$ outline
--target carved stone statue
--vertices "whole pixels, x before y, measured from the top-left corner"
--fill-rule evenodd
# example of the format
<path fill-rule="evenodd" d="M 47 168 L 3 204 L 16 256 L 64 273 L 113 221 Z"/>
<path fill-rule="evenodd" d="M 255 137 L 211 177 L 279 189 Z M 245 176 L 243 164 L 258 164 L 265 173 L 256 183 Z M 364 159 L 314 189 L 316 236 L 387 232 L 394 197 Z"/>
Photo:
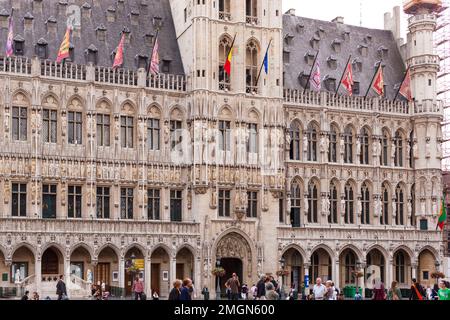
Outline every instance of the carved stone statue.
<path fill-rule="evenodd" d="M 305 195 L 304 200 L 305 213 L 307 216 L 309 209 L 308 197 L 306 196 Z"/>
<path fill-rule="evenodd" d="M 412 205 L 411 201 L 408 201 L 407 208 L 408 214 L 408 218 L 411 218 L 412 216 Z"/>
<path fill-rule="evenodd" d="M 20 269 L 17 269 L 15 275 L 14 279 L 15 283 L 16 284 L 20 284 L 22 279 L 21 278 L 21 274 Z"/>
<path fill-rule="evenodd" d="M 307 153 L 308 149 L 308 139 L 306 135 L 304 135 L 303 138 L 303 149 L 304 153 Z"/>
<path fill-rule="evenodd" d="M 426 158 L 430 158 L 431 156 L 431 150 L 430 139 L 427 139 L 426 144 Z"/>
<path fill-rule="evenodd" d="M 392 142 L 391 149 L 391 158 L 394 159 L 395 159 L 396 151 L 396 145 L 393 143 Z"/>
<path fill-rule="evenodd" d="M 341 215 L 344 216 L 345 216 L 346 206 L 346 202 L 344 198 L 342 198 L 341 201 Z"/>
<path fill-rule="evenodd" d="M 320 153 L 322 153 L 322 154 L 326 152 L 327 148 L 326 150 L 326 140 L 325 136 L 322 136 L 320 142 Z"/>
<path fill-rule="evenodd" d="M 342 158 L 345 152 L 345 142 L 343 138 L 341 138 L 340 141 L 340 146 L 339 144 L 341 157 Z"/>
<path fill-rule="evenodd" d="M 396 203 L 395 199 L 393 199 L 391 204 L 392 208 L 392 217 L 394 217 L 394 219 L 397 215 L 397 201 Z"/>
<path fill-rule="evenodd" d="M 328 216 L 330 213 L 330 200 L 328 196 L 324 196 L 322 200 L 322 211 L 324 216 Z"/>
<path fill-rule="evenodd" d="M 291 135 L 290 132 L 286 132 L 285 136 L 286 150 L 290 150 L 291 139 Z"/>
<path fill-rule="evenodd" d="M 357 205 L 357 215 L 360 216 L 362 215 L 362 204 L 361 199 L 357 199 L 356 203 Z"/>
<path fill-rule="evenodd" d="M 442 146 L 441 141 L 437 141 L 436 143 L 436 147 L 437 157 L 438 159 L 442 159 L 443 157 L 442 150 Z"/>
<path fill-rule="evenodd" d="M 356 142 L 356 153 L 358 157 L 361 153 L 361 144 L 360 139 L 357 139 Z"/>
<path fill-rule="evenodd" d="M 421 201 L 421 211 L 420 213 L 422 217 L 425 217 L 426 215 L 426 205 L 425 201 Z"/>
<path fill-rule="evenodd" d="M 88 268 L 87 273 L 87 282 L 90 284 L 94 283 L 93 282 L 93 273 L 90 268 L 89 270 Z"/>
<path fill-rule="evenodd" d="M 413 147 L 413 153 L 414 159 L 419 159 L 418 144 L 416 140 L 414 140 Z"/>

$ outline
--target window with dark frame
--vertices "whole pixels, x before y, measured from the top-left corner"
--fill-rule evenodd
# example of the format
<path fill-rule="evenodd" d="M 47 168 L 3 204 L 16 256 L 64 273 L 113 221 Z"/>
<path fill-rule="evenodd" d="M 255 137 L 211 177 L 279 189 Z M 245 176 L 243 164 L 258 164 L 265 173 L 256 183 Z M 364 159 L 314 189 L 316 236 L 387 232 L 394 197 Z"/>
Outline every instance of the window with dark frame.
<path fill-rule="evenodd" d="M 396 190 L 396 200 L 395 198 L 396 204 L 396 215 L 395 219 L 396 225 L 404 225 L 405 220 L 404 217 L 404 203 L 405 205 L 404 193 L 403 189 L 401 185 L 397 185 Z"/>
<path fill-rule="evenodd" d="M 334 224 L 338 223 L 338 193 L 336 184 L 332 181 L 330 188 L 330 206 L 329 210 L 330 210 L 328 217 L 328 221 L 330 224 Z"/>
<path fill-rule="evenodd" d="M 12 201 L 11 205 L 12 205 L 11 215 L 14 217 L 26 217 L 27 215 L 27 196 L 26 198 L 27 192 L 27 185 L 25 184 L 17 183 L 13 183 L 12 186 Z"/>
<path fill-rule="evenodd" d="M 170 142 L 171 140 L 171 151 L 175 151 L 178 145 L 179 146 L 182 142 L 182 122 L 177 120 L 171 120 L 170 123 L 170 129 L 171 137 Z"/>
<path fill-rule="evenodd" d="M 380 225 L 388 225 L 389 221 L 389 189 L 387 185 L 385 184 L 383 184 L 382 193 L 382 210 L 380 218 Z"/>
<path fill-rule="evenodd" d="M 353 132 L 351 128 L 352 127 L 346 127 L 345 131 L 344 132 L 344 163 L 348 164 L 353 163 Z"/>
<path fill-rule="evenodd" d="M 43 134 L 43 141 L 47 143 L 57 143 L 57 110 L 43 109 L 42 113 L 43 117 L 42 116 L 43 122 L 43 126 L 42 130 Z"/>
<path fill-rule="evenodd" d="M 170 217 L 172 222 L 181 222 L 182 220 L 182 202 L 183 198 L 182 197 L 182 190 L 171 190 L 170 193 Z"/>
<path fill-rule="evenodd" d="M 248 201 L 247 212 L 247 217 L 250 218 L 257 218 L 258 214 L 258 192 L 254 191 L 249 191 L 251 192 L 247 192 Z"/>
<path fill-rule="evenodd" d="M 110 217 L 110 187 L 97 187 L 96 202 L 97 219 L 109 219 Z"/>
<path fill-rule="evenodd" d="M 311 124 L 308 127 L 307 133 L 307 137 L 308 145 L 307 147 L 308 161 L 313 161 L 313 162 L 317 161 L 317 130 L 315 126 Z"/>
<path fill-rule="evenodd" d="M 46 184 L 42 186 L 42 218 L 47 219 L 56 219 L 56 213 L 57 191 L 57 185 L 46 185 Z"/>
<path fill-rule="evenodd" d="M 345 187 L 345 193 L 344 197 L 345 205 L 345 213 L 344 220 L 345 224 L 354 224 L 354 193 L 352 185 L 348 182 Z"/>
<path fill-rule="evenodd" d="M 77 112 L 69 111 L 68 114 L 68 143 L 71 144 L 76 144 L 81 145 L 82 143 L 82 114 L 81 112 Z"/>
<path fill-rule="evenodd" d="M 360 141 L 361 148 L 360 153 L 360 164 L 367 165 L 369 165 L 369 148 L 370 144 L 369 139 L 369 133 L 366 127 L 361 130 Z"/>
<path fill-rule="evenodd" d="M 82 187 L 80 186 L 68 186 L 68 201 L 67 210 L 68 218 L 81 218 L 82 216 Z"/>
<path fill-rule="evenodd" d="M 226 190 L 221 189 L 219 192 L 218 201 L 219 217 L 230 217 L 231 213 L 231 194 L 230 190 Z"/>
<path fill-rule="evenodd" d="M 318 223 L 318 188 L 316 184 L 312 180 L 308 185 L 308 223 Z"/>
<path fill-rule="evenodd" d="M 160 190 L 158 189 L 148 189 L 147 192 L 148 203 L 147 210 L 148 220 L 159 220 L 161 219 L 160 214 Z"/>
<path fill-rule="evenodd" d="M 110 132 L 111 128 L 110 127 L 111 123 L 110 122 L 110 115 L 104 114 L 97 114 L 97 125 L 96 123 L 97 129 L 97 145 L 103 147 L 109 147 L 110 145 Z"/>
<path fill-rule="evenodd" d="M 134 136 L 134 118 L 130 116 L 121 116 L 121 147 L 124 148 L 133 148 Z"/>
<path fill-rule="evenodd" d="M 231 122 L 229 121 L 225 121 L 221 120 L 220 122 L 219 120 L 219 150 L 224 151 L 230 151 L 231 149 Z"/>
<path fill-rule="evenodd" d="M 301 160 L 301 134 L 300 125 L 295 120 L 291 125 L 290 132 L 290 136 L 291 140 L 290 145 L 290 160 L 294 160 L 299 161 Z"/>
<path fill-rule="evenodd" d="M 133 188 L 121 188 L 120 201 L 120 218 L 125 220 L 128 219 L 130 220 L 133 219 L 133 210 L 134 196 L 134 192 Z"/>
<path fill-rule="evenodd" d="M 247 147 L 248 154 L 249 153 L 258 153 L 258 135 L 257 124 L 248 124 L 249 136 Z"/>
<path fill-rule="evenodd" d="M 12 110 L 12 136 L 13 140 L 18 141 L 26 141 L 27 139 L 27 108 L 25 107 L 13 107 Z"/>
<path fill-rule="evenodd" d="M 330 163 L 336 163 L 337 161 L 337 131 L 335 127 L 333 126 L 332 125 L 329 135 L 329 150 L 328 159 Z"/>
<path fill-rule="evenodd" d="M 149 150 L 156 151 L 160 150 L 160 120 L 158 119 L 148 119 L 147 126 L 147 138 L 148 146 Z"/>
<path fill-rule="evenodd" d="M 366 183 L 363 183 L 362 187 L 361 188 L 361 193 L 362 197 L 361 198 L 361 205 L 362 209 L 361 216 L 361 224 L 365 225 L 369 225 L 370 223 L 370 192 L 369 188 Z"/>

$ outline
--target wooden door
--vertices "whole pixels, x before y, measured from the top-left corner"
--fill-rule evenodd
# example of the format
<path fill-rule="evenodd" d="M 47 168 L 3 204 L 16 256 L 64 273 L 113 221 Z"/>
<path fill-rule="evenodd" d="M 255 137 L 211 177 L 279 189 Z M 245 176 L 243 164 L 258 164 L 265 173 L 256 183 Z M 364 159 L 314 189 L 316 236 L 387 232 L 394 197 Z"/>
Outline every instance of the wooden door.
<path fill-rule="evenodd" d="M 160 295 L 160 291 L 161 275 L 161 269 L 160 264 L 151 264 L 151 286 L 152 292 L 156 292 L 155 291 Z"/>
<path fill-rule="evenodd" d="M 110 272 L 110 263 L 98 263 L 94 271 L 94 282 L 96 283 L 99 281 L 104 281 L 106 285 L 110 286 L 111 285 Z"/>

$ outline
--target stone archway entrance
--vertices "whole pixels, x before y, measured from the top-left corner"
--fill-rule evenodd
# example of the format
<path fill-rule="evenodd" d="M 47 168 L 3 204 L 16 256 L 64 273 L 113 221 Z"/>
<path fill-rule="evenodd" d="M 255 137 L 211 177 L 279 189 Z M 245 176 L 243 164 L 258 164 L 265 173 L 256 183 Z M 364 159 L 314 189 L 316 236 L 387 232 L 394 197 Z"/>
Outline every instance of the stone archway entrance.
<path fill-rule="evenodd" d="M 220 258 L 220 265 L 225 269 L 226 274 L 220 281 L 222 292 L 225 292 L 224 284 L 231 276 L 234 271 L 239 277 L 241 284 L 246 284 L 250 287 L 252 285 L 251 281 L 257 277 L 253 264 L 253 259 L 251 247 L 247 240 L 243 236 L 236 232 L 231 232 L 222 237 L 218 242 L 216 248 L 216 263 Z M 216 288 L 217 279 L 214 279 L 214 288 Z"/>

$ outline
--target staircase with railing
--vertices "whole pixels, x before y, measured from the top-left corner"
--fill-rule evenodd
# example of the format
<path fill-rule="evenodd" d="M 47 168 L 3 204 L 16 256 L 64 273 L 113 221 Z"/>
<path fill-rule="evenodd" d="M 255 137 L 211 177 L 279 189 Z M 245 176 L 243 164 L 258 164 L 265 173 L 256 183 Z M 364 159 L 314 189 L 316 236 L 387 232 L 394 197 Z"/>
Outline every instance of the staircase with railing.
<path fill-rule="evenodd" d="M 68 292 L 71 299 L 75 299 L 86 298 L 90 296 L 91 294 L 91 284 L 88 282 L 73 274 L 70 276 L 70 280 L 68 284 Z"/>

